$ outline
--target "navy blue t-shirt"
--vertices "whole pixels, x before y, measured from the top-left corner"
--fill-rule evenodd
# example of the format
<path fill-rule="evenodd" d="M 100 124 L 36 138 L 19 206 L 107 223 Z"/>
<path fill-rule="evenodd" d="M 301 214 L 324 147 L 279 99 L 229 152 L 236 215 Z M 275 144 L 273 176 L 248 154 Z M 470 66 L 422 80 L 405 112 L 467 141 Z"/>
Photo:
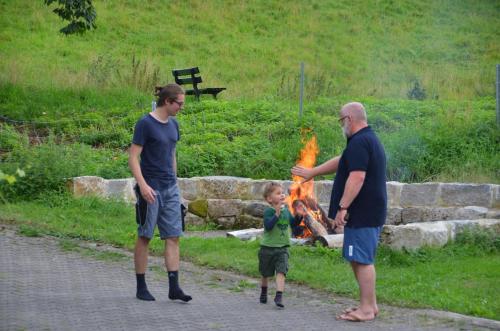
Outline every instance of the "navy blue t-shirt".
<path fill-rule="evenodd" d="M 386 159 L 384 149 L 382 145 L 372 129 L 368 126 L 357 132 L 348 139 L 346 147 L 341 156 L 334 183 L 331 198 L 329 212 L 329 217 L 334 219 L 339 208 L 339 204 L 344 192 L 345 185 L 350 172 L 353 171 L 365 171 L 366 173 L 364 182 L 360 192 L 348 208 L 349 217 L 346 226 L 354 228 L 365 227 L 374 227 L 384 225 L 387 212 L 386 168 Z"/>
<path fill-rule="evenodd" d="M 140 165 L 142 174 L 148 184 L 158 190 L 158 183 L 164 180 L 168 182 L 170 180 L 175 180 L 176 176 L 175 170 L 173 167 L 173 162 L 175 155 L 177 141 L 180 139 L 180 134 L 178 124 L 174 118 L 170 117 L 167 123 L 162 123 L 149 114 L 141 118 L 136 124 L 132 142 L 143 147 L 140 157 Z"/>

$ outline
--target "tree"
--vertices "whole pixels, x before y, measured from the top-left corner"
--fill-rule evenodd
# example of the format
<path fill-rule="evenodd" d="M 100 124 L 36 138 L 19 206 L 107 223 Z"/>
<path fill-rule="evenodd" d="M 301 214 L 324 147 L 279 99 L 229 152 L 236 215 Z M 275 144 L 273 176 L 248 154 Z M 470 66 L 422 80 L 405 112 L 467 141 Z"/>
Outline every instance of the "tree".
<path fill-rule="evenodd" d="M 96 12 L 91 0 L 43 0 L 48 7 L 54 2 L 58 2 L 58 8 L 56 8 L 52 11 L 64 20 L 71 22 L 67 25 L 58 31 L 66 35 L 77 34 L 81 34 L 89 30 L 97 28 L 95 23 L 96 17 Z"/>

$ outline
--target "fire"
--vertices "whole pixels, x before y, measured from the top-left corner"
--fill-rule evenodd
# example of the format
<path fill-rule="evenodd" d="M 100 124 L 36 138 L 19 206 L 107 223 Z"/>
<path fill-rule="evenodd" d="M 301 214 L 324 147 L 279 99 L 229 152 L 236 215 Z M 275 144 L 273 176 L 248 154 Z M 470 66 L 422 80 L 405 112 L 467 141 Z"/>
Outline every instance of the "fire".
<path fill-rule="evenodd" d="M 288 196 L 286 202 L 290 210 L 294 213 L 294 209 L 292 205 L 294 201 L 299 200 L 303 202 L 308 212 L 317 220 L 321 218 L 319 209 L 314 207 L 317 206 L 316 199 L 314 193 L 314 181 L 311 180 L 302 184 L 300 183 L 302 178 L 298 176 L 291 176 L 294 182 L 290 187 Z M 314 167 L 319 150 L 316 137 L 314 136 L 305 143 L 305 145 L 301 151 L 299 160 L 297 161 L 297 165 L 306 168 L 310 168 Z M 304 228 L 303 234 L 297 238 L 306 238 L 312 236 L 312 232 L 305 224 L 303 219 L 300 225 Z"/>

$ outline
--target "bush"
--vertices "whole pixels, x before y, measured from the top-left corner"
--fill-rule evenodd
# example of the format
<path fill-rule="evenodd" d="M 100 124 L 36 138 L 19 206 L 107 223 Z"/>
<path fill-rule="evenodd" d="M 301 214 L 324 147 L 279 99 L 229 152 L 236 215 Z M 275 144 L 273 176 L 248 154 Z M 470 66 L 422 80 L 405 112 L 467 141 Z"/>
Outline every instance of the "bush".
<path fill-rule="evenodd" d="M 426 91 L 425 89 L 417 79 L 416 79 L 411 82 L 412 86 L 407 93 L 408 100 L 409 99 L 420 100 L 424 100 L 426 97 Z"/>
<path fill-rule="evenodd" d="M 478 254 L 499 253 L 500 251 L 500 235 L 492 229 L 472 228 L 473 229 L 468 229 L 458 234 L 457 235 L 454 243 L 449 245 L 453 247 L 461 246 L 462 248 L 465 247 L 469 250 L 472 250 Z"/>
<path fill-rule="evenodd" d="M 416 128 L 405 128 L 390 135 L 383 135 L 387 161 L 387 176 L 388 180 L 392 180 L 404 182 L 412 182 L 417 181 L 427 174 L 422 172 L 422 166 L 429 158 L 426 147 Z"/>
<path fill-rule="evenodd" d="M 85 175 L 95 175 L 114 178 L 130 176 L 124 151 L 113 154 L 108 151 L 100 151 L 83 144 L 58 144 L 54 141 L 54 137 L 50 136 L 47 143 L 13 151 L 0 163 L 0 170 L 9 173 L 15 173 L 17 168 L 25 170 L 26 176 L 17 180 L 13 185 L 4 185 L 0 187 L 0 193 L 8 200 L 24 199 L 31 200 L 53 193 L 61 193 L 65 191 L 67 180 L 73 177 Z"/>
<path fill-rule="evenodd" d="M 4 152 L 11 151 L 17 148 L 22 148 L 28 146 L 29 138 L 24 134 L 20 133 L 16 130 L 14 126 L 4 123 L 0 123 L 0 152 Z"/>

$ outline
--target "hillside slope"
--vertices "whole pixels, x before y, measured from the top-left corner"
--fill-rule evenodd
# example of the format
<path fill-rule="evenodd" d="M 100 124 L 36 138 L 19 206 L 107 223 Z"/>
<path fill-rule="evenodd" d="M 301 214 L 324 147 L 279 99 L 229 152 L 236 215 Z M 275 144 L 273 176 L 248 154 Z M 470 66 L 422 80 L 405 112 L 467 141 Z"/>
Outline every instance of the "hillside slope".
<path fill-rule="evenodd" d="M 0 0 L 0 82 L 26 86 L 118 88 L 125 85 L 147 91 L 153 84 L 172 81 L 171 69 L 199 65 L 206 86 L 224 86 L 228 88 L 220 97 L 228 99 L 241 98 L 279 97 L 289 99 L 297 98 L 299 64 L 302 60 L 306 65 L 306 97 L 341 95 L 405 98 L 417 80 L 425 90 L 427 98 L 464 99 L 494 95 L 495 64 L 500 62 L 500 1 L 406 0 L 351 1 L 345 0 L 283 2 L 278 0 L 236 1 L 217 0 L 205 1 L 114 0 L 94 1 L 98 15 L 98 29 L 82 36 L 66 37 L 57 32 L 64 24 L 42 1 L 22 0 Z"/>

